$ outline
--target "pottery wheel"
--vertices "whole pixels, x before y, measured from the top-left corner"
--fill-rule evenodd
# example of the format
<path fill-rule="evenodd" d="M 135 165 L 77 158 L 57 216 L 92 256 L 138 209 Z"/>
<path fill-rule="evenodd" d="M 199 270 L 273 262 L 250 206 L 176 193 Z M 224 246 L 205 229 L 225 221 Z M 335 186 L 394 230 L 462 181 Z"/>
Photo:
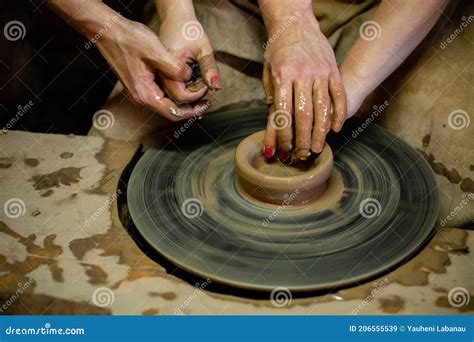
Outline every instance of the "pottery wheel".
<path fill-rule="evenodd" d="M 361 122 L 354 119 L 349 120 L 340 134 L 328 136 L 328 142 L 334 152 L 334 171 L 325 194 L 309 206 L 266 205 L 241 194 L 235 181 L 234 152 L 239 142 L 250 134 L 265 128 L 266 109 L 248 110 L 213 114 L 184 126 L 184 132 L 176 131 L 162 138 L 158 147 L 150 148 L 137 163 L 130 178 L 127 197 L 130 213 L 135 225 L 147 242 L 163 256 L 176 265 L 196 275 L 229 285 L 249 289 L 270 291 L 278 287 L 299 291 L 327 289 L 359 282 L 387 271 L 410 258 L 429 236 L 438 212 L 438 194 L 436 182 L 429 166 L 417 151 L 381 127 L 371 124 L 360 133 L 354 134 Z"/>

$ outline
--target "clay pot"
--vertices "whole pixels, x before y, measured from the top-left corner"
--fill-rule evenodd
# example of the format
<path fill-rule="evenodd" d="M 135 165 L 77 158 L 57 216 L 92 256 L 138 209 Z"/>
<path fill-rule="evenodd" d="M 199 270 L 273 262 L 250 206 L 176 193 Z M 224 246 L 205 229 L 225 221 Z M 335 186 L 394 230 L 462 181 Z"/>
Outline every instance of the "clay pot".
<path fill-rule="evenodd" d="M 237 177 L 237 185 L 239 189 L 252 197 L 264 202 L 279 205 L 283 204 L 288 205 L 299 205 L 307 203 L 319 197 L 326 188 L 327 181 L 331 174 L 333 166 L 333 156 L 330 147 L 326 143 L 322 152 L 319 157 L 297 167 L 295 166 L 284 164 L 277 160 L 268 163 L 262 155 L 264 130 L 248 136 L 237 147 L 234 160 Z"/>

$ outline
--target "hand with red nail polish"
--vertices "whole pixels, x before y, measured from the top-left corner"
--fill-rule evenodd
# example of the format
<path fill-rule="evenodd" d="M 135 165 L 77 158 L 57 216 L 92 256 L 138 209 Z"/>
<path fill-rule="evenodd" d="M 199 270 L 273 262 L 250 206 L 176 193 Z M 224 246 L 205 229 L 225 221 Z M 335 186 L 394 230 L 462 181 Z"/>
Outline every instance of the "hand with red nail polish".
<path fill-rule="evenodd" d="M 201 98 L 206 94 L 208 90 L 220 90 L 222 85 L 212 46 L 202 26 L 196 18 L 194 8 L 191 0 L 157 0 L 156 5 L 161 19 L 159 37 L 168 51 L 183 62 L 188 64 L 195 63 L 199 64 L 199 69 L 202 79 L 197 88 L 191 89 L 184 83 L 169 79 L 166 75 L 162 75 L 162 82 L 168 94 L 178 103 L 187 103 L 195 101 Z"/>
<path fill-rule="evenodd" d="M 166 118 L 172 121 L 182 120 L 193 116 L 202 115 L 204 102 L 181 106 L 165 96 L 163 89 L 157 84 L 158 74 L 183 85 L 192 75 L 191 67 L 168 51 L 154 32 L 149 28 L 141 23 L 132 21 L 125 18 L 101 1 L 75 1 L 49 0 L 45 3 L 65 19 L 77 30 L 89 39 L 99 50 L 116 74 L 125 89 L 125 93 L 136 103 L 148 108 Z M 197 96 L 202 96 L 206 90 L 202 90 Z M 109 25 L 110 29 L 104 30 L 105 25 Z"/>
<path fill-rule="evenodd" d="M 306 160 L 313 153 L 319 153 L 324 147 L 326 136 L 331 128 L 338 133 L 346 117 L 346 96 L 332 47 L 321 31 L 313 12 L 311 0 L 295 0 L 290 2 L 282 0 L 259 0 L 259 5 L 269 39 L 265 45 L 263 77 L 262 81 L 267 99 L 271 99 L 264 143 L 274 149 L 278 149 L 279 160 L 285 161 L 295 154 L 298 161 Z M 282 27 L 286 28 L 284 34 L 279 34 Z"/>

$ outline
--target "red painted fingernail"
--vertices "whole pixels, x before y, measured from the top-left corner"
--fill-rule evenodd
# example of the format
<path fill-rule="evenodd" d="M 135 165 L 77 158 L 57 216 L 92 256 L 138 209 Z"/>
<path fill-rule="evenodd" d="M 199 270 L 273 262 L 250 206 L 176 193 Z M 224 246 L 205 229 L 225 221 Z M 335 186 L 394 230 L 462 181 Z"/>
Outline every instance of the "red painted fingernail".
<path fill-rule="evenodd" d="M 273 151 L 271 147 L 268 145 L 266 145 L 264 149 L 264 154 L 266 159 L 271 159 L 273 155 Z"/>
<path fill-rule="evenodd" d="M 215 75 L 211 77 L 210 82 L 213 87 L 218 90 L 220 90 L 222 87 L 221 82 L 220 84 L 219 77 L 216 75 Z"/>
<path fill-rule="evenodd" d="M 279 160 L 283 162 L 287 160 L 288 158 L 288 152 L 284 150 L 280 149 L 278 149 L 278 156 Z"/>

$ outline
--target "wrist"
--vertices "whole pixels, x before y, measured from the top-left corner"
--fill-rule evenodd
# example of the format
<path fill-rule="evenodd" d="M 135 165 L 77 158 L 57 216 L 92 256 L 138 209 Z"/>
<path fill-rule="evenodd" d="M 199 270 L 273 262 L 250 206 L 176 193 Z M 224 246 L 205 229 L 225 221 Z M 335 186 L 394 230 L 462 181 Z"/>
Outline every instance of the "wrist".
<path fill-rule="evenodd" d="M 347 67 L 343 63 L 339 69 L 341 77 L 342 82 L 344 86 L 345 91 L 347 100 L 347 113 L 348 117 L 353 116 L 357 111 L 362 103 L 369 94 L 370 93 L 368 85 L 365 79 L 357 75 L 352 69 Z"/>
<path fill-rule="evenodd" d="M 268 35 L 272 35 L 288 25 L 295 25 L 299 23 L 301 25 L 315 25 L 319 28 L 318 23 L 313 13 L 312 4 L 312 0 L 296 0 L 291 2 L 291 6 L 288 6 L 288 2 L 284 0 L 259 0 L 259 5 L 264 22 Z"/>
<path fill-rule="evenodd" d="M 179 20 L 183 20 L 187 21 L 192 20 L 197 20 L 192 0 L 183 0 L 179 1 L 171 0 L 155 0 L 156 7 L 161 21 L 166 21 L 170 20 L 174 21 Z"/>

